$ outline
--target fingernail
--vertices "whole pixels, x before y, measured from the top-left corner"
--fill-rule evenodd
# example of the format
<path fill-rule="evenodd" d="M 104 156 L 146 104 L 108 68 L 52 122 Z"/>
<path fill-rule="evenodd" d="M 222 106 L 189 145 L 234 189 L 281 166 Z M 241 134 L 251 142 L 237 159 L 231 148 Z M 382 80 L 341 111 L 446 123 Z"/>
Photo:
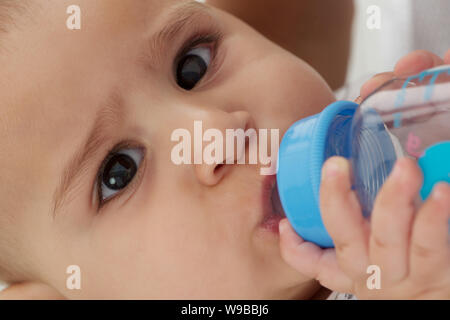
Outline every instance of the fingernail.
<path fill-rule="evenodd" d="M 394 179 L 399 179 L 403 176 L 404 168 L 403 164 L 404 160 L 402 159 L 398 159 L 395 164 L 392 173 L 392 177 L 396 178 Z"/>
<path fill-rule="evenodd" d="M 279 224 L 279 233 L 281 234 L 285 232 L 287 228 L 287 219 L 282 219 Z"/>
<path fill-rule="evenodd" d="M 446 199 L 447 199 L 447 195 L 449 186 L 449 184 L 445 182 L 441 182 L 441 183 L 436 184 L 433 189 L 432 196 L 435 199 L 440 201 Z"/>
<path fill-rule="evenodd" d="M 332 179 L 346 172 L 348 166 L 347 161 L 343 158 L 338 157 L 327 161 L 323 169 L 322 176 L 322 180 L 325 180 Z"/>

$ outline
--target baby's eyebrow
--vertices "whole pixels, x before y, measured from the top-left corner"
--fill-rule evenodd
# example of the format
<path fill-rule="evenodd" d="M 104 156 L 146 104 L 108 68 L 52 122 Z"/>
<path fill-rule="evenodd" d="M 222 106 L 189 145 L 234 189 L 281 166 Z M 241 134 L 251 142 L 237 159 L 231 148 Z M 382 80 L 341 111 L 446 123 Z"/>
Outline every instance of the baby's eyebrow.
<path fill-rule="evenodd" d="M 72 193 L 77 191 L 76 187 L 80 185 L 78 180 L 89 167 L 92 160 L 102 150 L 109 133 L 114 132 L 123 121 L 126 114 L 123 102 L 120 96 L 114 91 L 100 107 L 93 125 L 90 129 L 87 140 L 80 149 L 76 151 L 65 167 L 61 176 L 59 185 L 55 190 L 53 197 L 53 218 L 55 218 L 63 203 Z"/>
<path fill-rule="evenodd" d="M 168 11 L 167 17 L 163 23 L 164 27 L 158 32 L 151 36 L 147 42 L 140 58 L 141 61 L 155 69 L 157 66 L 161 65 L 161 61 L 167 56 L 168 47 L 179 34 L 195 27 L 197 20 L 201 18 L 210 18 L 212 23 L 217 22 L 212 19 L 210 8 L 203 4 L 196 1 L 184 1 L 171 7 Z"/>

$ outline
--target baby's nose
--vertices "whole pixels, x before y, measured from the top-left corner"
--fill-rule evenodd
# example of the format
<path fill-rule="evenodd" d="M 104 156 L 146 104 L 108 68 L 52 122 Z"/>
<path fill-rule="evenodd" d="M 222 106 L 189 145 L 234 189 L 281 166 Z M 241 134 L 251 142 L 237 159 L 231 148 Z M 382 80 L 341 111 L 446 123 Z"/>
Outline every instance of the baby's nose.
<path fill-rule="evenodd" d="M 245 133 L 249 129 L 254 128 L 254 122 L 250 114 L 245 111 L 227 112 L 215 110 L 206 117 L 205 122 L 202 122 L 204 139 L 202 147 L 194 151 L 194 156 L 198 160 L 201 156 L 201 163 L 195 161 L 194 169 L 196 177 L 200 183 L 209 186 L 214 186 L 220 182 L 229 170 L 232 170 L 233 165 L 242 162 L 242 157 L 245 162 L 246 140 Z M 235 134 L 239 131 L 244 138 L 242 140 L 236 137 L 240 134 Z"/>

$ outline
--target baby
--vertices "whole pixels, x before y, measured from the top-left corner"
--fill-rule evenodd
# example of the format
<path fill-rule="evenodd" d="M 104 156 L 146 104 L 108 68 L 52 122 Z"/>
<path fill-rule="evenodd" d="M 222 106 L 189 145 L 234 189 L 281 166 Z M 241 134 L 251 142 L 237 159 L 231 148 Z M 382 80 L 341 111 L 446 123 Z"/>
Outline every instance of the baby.
<path fill-rule="evenodd" d="M 419 168 L 407 159 L 401 160 L 379 195 L 370 225 L 363 218 L 350 184 L 348 163 L 343 158 L 333 158 L 324 166 L 321 205 L 325 223 L 336 244 L 336 249 L 323 250 L 296 235 L 285 218 L 276 229 L 282 217 L 271 209 L 269 194 L 273 187 L 273 178 L 260 175 L 260 165 L 210 164 L 176 165 L 170 158 L 173 145 L 170 134 L 178 128 L 192 129 L 194 121 L 202 121 L 203 128 L 227 129 L 276 128 L 283 134 L 294 121 L 316 113 L 335 100 L 331 89 L 318 72 L 296 56 L 266 38 L 241 20 L 217 8 L 191 1 L 141 0 L 76 1 L 81 10 L 81 29 L 72 30 L 66 26 L 67 11 L 74 1 L 53 0 L 49 1 L 1 1 L 0 92 L 0 279 L 17 284 L 2 292 L 0 298 L 147 299 L 306 299 L 327 297 L 331 290 L 355 294 L 359 298 L 450 298 L 450 252 L 447 237 L 447 222 L 450 210 L 450 187 L 441 184 L 430 199 L 415 213 L 411 204 L 420 187 L 421 179 Z M 393 73 L 377 75 L 361 89 L 363 99 L 378 84 L 398 73 L 413 72 L 444 63 L 439 57 L 427 52 L 416 52 L 401 60 Z M 381 267 L 382 288 L 370 291 L 366 285 L 368 265 Z M 82 288 L 73 290 L 67 287 L 68 266 L 79 266 Z M 450 64 L 450 53 L 444 60 Z"/>

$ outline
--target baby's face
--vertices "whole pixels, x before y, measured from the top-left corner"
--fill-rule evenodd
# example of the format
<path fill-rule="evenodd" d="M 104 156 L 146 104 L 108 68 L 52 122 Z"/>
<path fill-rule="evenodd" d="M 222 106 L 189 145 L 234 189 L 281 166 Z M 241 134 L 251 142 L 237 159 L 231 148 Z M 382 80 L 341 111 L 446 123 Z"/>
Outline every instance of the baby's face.
<path fill-rule="evenodd" d="M 279 129 L 280 138 L 290 125 L 297 120 L 318 112 L 334 99 L 330 89 L 318 74 L 304 62 L 276 45 L 233 16 L 213 8 L 178 1 L 132 0 L 77 1 L 81 9 L 81 30 L 70 30 L 66 27 L 67 9 L 73 1 L 44 1 L 29 20 L 8 36 L 8 50 L 1 53 L 0 164 L 0 194 L 3 214 L 11 223 L 7 229 L 14 245 L 18 263 L 29 277 L 50 283 L 69 298 L 286 298 L 295 296 L 311 283 L 284 263 L 280 255 L 278 234 L 262 223 L 271 200 L 262 200 L 268 177 L 260 174 L 260 165 L 240 164 L 221 166 L 203 164 L 177 165 L 171 160 L 171 152 L 177 142 L 171 141 L 172 131 L 183 127 L 193 133 L 194 121 L 202 121 L 203 129 L 216 128 L 225 133 L 226 129 L 250 128 Z M 66 290 L 66 268 L 77 264 L 81 269 L 81 290 Z M 189 67 L 198 68 L 192 79 L 185 75 Z M 178 17 L 174 28 L 159 34 L 162 29 L 171 26 Z M 188 54 L 198 55 L 189 62 L 185 59 Z"/>

